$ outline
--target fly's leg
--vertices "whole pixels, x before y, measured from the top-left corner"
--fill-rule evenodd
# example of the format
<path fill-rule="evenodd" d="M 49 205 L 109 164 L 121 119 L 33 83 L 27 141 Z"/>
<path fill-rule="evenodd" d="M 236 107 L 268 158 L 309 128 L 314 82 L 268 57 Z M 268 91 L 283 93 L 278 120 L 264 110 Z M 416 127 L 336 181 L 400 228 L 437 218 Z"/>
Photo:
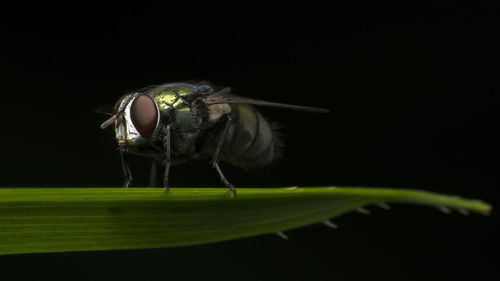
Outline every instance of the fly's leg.
<path fill-rule="evenodd" d="M 232 195 L 231 195 L 233 198 L 236 197 L 236 188 L 226 179 L 221 170 L 218 164 L 218 161 L 212 161 L 211 163 L 217 172 L 221 180 L 224 184 L 225 186 L 229 188 L 232 193 Z"/>
<path fill-rule="evenodd" d="M 166 157 L 165 161 L 164 162 L 165 166 L 164 177 L 164 187 L 165 191 L 169 190 L 168 182 L 169 172 L 171 160 L 171 152 L 170 133 L 170 125 L 167 125 L 166 130 L 166 132 L 163 143 L 165 151 Z"/>
<path fill-rule="evenodd" d="M 150 173 L 149 184 L 150 187 L 155 187 L 156 185 L 157 172 L 157 168 L 155 160 L 152 160 Z"/>
<path fill-rule="evenodd" d="M 231 128 L 231 123 L 232 119 L 228 114 L 227 116 L 227 120 L 223 131 L 218 141 L 217 146 L 215 150 L 210 163 L 216 171 L 219 176 L 219 177 L 223 184 L 231 190 L 233 199 L 235 196 L 236 198 L 236 190 L 234 186 L 226 179 L 221 170 L 218 164 L 219 159 L 219 154 L 222 147 L 226 138 L 230 128 Z"/>
<path fill-rule="evenodd" d="M 129 188 L 128 187 L 132 181 L 132 177 L 131 173 L 130 168 L 125 158 L 124 153 L 123 151 L 120 151 L 120 157 L 125 179 L 124 186 L 125 188 Z"/>

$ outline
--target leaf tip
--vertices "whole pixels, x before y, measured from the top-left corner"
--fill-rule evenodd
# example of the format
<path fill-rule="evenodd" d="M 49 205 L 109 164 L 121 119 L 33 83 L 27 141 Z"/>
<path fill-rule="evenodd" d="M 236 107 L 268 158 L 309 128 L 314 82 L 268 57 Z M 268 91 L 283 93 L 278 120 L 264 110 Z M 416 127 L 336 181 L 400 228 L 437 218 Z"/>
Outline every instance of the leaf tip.
<path fill-rule="evenodd" d="M 481 205 L 480 211 L 482 215 L 488 216 L 490 215 L 493 208 L 492 205 L 485 203 L 480 201 Z"/>

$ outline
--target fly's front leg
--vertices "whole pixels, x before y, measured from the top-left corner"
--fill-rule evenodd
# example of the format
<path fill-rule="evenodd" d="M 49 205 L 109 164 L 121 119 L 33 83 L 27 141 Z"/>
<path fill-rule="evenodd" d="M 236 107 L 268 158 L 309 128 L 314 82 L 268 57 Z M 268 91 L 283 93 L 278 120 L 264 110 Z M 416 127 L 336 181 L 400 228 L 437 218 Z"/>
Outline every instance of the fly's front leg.
<path fill-rule="evenodd" d="M 169 172 L 171 161 L 171 150 L 170 131 L 170 125 L 167 125 L 166 129 L 166 133 L 164 137 L 163 145 L 165 150 L 166 158 L 164 162 L 165 166 L 164 179 L 164 187 L 165 191 L 169 190 L 168 182 Z"/>
<path fill-rule="evenodd" d="M 236 198 L 236 190 L 234 186 L 226 179 L 221 170 L 218 164 L 219 156 L 220 151 L 222 147 L 230 129 L 232 124 L 231 122 L 232 120 L 230 116 L 226 115 L 227 116 L 227 120 L 223 131 L 218 141 L 217 146 L 215 150 L 211 160 L 211 164 L 214 168 L 218 174 L 220 179 L 224 184 L 227 187 L 231 190 L 233 199 L 235 196 Z"/>
<path fill-rule="evenodd" d="M 130 168 L 125 158 L 124 153 L 124 152 L 120 150 L 120 154 L 121 162 L 125 179 L 124 186 L 125 188 L 129 188 L 128 187 L 132 181 L 133 180 L 132 177 L 131 173 Z"/>

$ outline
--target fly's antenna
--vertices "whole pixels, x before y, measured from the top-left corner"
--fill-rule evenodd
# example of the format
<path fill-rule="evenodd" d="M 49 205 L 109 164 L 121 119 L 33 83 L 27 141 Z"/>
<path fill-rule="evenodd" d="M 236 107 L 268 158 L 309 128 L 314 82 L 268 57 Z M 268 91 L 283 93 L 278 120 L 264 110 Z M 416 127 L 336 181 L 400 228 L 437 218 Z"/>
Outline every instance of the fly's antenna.
<path fill-rule="evenodd" d="M 101 129 L 105 129 L 111 125 L 111 124 L 117 120 L 117 116 L 110 112 L 109 107 L 109 105 L 102 105 L 95 108 L 94 111 L 95 112 L 99 114 L 103 114 L 106 115 L 111 116 L 110 118 L 100 125 Z"/>
<path fill-rule="evenodd" d="M 105 129 L 114 123 L 118 118 L 118 116 L 116 115 L 112 115 L 109 119 L 102 123 L 100 126 L 101 129 Z"/>
<path fill-rule="evenodd" d="M 120 123 L 122 119 L 123 121 L 123 113 L 125 110 L 125 108 L 122 102 L 122 105 L 118 111 L 114 114 L 106 113 L 109 115 L 111 115 L 111 117 L 101 124 L 100 128 L 103 129 L 105 129 L 110 126 L 116 121 L 118 120 Z M 128 104 L 133 97 L 132 94 L 131 97 L 130 95 L 125 103 L 126 104 Z"/>

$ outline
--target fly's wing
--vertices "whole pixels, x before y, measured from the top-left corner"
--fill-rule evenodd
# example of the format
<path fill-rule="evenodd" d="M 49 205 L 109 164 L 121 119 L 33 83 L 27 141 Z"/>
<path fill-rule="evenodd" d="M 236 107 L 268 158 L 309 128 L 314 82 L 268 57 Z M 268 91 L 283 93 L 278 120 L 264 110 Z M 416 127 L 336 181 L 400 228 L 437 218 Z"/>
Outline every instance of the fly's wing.
<path fill-rule="evenodd" d="M 260 106 L 267 106 L 271 107 L 284 108 L 293 110 L 310 112 L 319 113 L 329 113 L 329 110 L 317 107 L 311 107 L 272 102 L 265 101 L 253 99 L 237 96 L 230 94 L 231 88 L 225 88 L 221 90 L 212 94 L 208 94 L 203 98 L 203 102 L 208 105 L 215 104 L 238 104 L 236 103 L 244 104 L 248 104 Z"/>

